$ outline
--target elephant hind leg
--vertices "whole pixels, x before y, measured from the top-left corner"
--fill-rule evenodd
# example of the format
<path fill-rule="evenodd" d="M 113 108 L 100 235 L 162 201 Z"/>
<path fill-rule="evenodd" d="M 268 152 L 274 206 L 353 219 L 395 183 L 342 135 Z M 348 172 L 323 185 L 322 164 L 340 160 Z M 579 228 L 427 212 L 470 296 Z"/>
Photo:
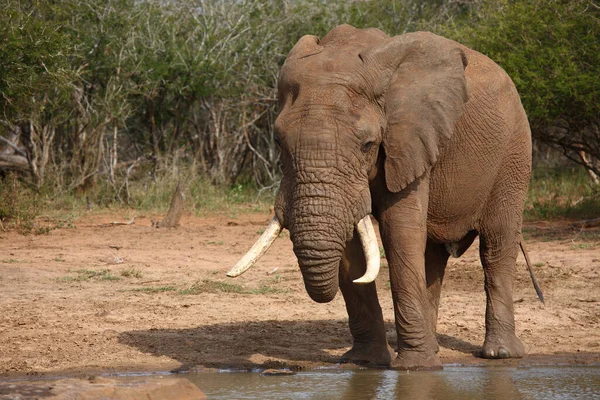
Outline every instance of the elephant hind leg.
<path fill-rule="evenodd" d="M 340 264 L 340 287 L 346 304 L 346 308 L 349 316 L 349 324 L 353 339 L 353 347 L 342 356 L 341 362 L 350 362 L 358 364 L 378 366 L 389 366 L 396 353 L 389 345 L 387 341 L 382 312 L 378 299 L 375 282 L 364 284 L 357 284 L 352 281 L 362 276 L 366 269 L 366 259 L 357 235 L 348 243 Z"/>
<path fill-rule="evenodd" d="M 525 354 L 522 342 L 518 339 L 515 333 L 515 325 L 513 299 L 513 287 L 516 261 L 520 237 L 520 225 L 512 227 L 497 220 L 498 223 L 487 227 L 482 230 L 480 238 L 480 255 L 484 271 L 486 295 L 487 299 L 486 312 L 486 334 L 481 356 L 485 358 L 520 358 Z"/>
<path fill-rule="evenodd" d="M 435 334 L 439 306 L 439 302 L 444 275 L 449 255 L 444 244 L 439 244 L 428 240 L 425 253 L 426 282 L 430 305 L 428 309 L 429 313 L 429 323 L 432 333 L 431 337 L 434 343 L 430 343 L 430 347 L 437 353 L 439 350 L 439 345 L 437 342 Z"/>

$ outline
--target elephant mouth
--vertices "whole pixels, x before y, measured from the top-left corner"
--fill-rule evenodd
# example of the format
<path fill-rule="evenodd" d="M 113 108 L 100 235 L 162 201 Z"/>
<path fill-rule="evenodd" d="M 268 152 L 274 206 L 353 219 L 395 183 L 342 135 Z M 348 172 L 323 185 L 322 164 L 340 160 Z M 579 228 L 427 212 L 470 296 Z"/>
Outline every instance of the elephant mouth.
<path fill-rule="evenodd" d="M 366 215 L 354 226 L 360 239 L 367 263 L 367 267 L 363 276 L 352 282 L 366 284 L 374 281 L 379 273 L 380 265 L 380 259 L 378 243 L 371 220 L 370 215 Z M 274 216 L 263 233 L 251 248 L 226 275 L 230 277 L 236 277 L 242 274 L 246 271 L 266 252 L 276 239 L 283 228 L 276 215 Z"/>

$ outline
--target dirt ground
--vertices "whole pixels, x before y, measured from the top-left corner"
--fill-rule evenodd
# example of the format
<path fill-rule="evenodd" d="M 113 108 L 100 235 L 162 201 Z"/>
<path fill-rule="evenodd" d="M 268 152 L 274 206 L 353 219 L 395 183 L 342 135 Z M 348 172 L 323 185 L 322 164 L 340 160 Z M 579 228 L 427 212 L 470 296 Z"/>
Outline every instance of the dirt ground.
<path fill-rule="evenodd" d="M 305 292 L 288 233 L 284 232 L 264 257 L 243 276 L 233 279 L 224 274 L 242 256 L 270 220 L 269 213 L 242 212 L 204 217 L 185 216 L 178 229 L 157 229 L 150 226 L 153 215 L 137 215 L 132 225 L 107 225 L 113 221 L 129 221 L 131 211 L 87 214 L 74 221 L 73 225 L 42 235 L 23 236 L 15 232 L 0 232 L 0 375 L 73 375 L 93 372 L 285 366 L 298 369 L 334 364 L 352 343 L 341 293 L 330 304 L 314 304 Z M 528 355 L 523 360 L 489 361 L 476 357 L 484 338 L 485 296 L 477 243 L 460 259 L 450 259 L 444 284 L 438 326 L 441 362 L 465 364 L 587 364 L 600 362 L 600 230 L 572 228 L 568 222 L 527 224 L 524 230 L 535 271 L 546 298 L 545 306 L 538 301 L 521 256 L 518 261 L 515 295 L 517 333 L 524 343 Z M 383 268 L 377 283 L 390 341 L 396 343 L 387 268 Z"/>

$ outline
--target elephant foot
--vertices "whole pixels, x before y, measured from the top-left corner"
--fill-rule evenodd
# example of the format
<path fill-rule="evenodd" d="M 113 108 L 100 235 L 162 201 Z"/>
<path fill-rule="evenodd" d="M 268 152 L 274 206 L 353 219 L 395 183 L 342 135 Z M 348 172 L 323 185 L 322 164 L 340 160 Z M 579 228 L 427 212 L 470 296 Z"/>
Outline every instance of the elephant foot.
<path fill-rule="evenodd" d="M 340 360 L 340 363 L 351 363 L 368 366 L 379 367 L 388 367 L 393 359 L 396 357 L 396 352 L 386 343 L 385 347 L 378 345 L 355 344 L 350 350 L 343 354 Z"/>
<path fill-rule="evenodd" d="M 435 353 L 412 350 L 406 351 L 400 350 L 397 357 L 392 361 L 391 366 L 392 369 L 401 370 L 437 370 L 444 369 L 441 362 Z"/>
<path fill-rule="evenodd" d="M 500 336 L 498 335 L 487 335 L 481 353 L 481 357 L 490 359 L 511 358 L 521 358 L 524 354 L 524 348 L 522 343 L 513 332 L 509 335 Z"/>

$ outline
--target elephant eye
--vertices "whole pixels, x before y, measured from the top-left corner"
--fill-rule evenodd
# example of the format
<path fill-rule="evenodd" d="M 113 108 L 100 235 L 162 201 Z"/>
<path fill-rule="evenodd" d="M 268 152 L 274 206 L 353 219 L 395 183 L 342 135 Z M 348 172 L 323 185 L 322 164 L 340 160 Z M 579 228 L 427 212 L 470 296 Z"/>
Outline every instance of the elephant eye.
<path fill-rule="evenodd" d="M 366 153 L 367 152 L 371 149 L 375 142 L 373 141 L 368 141 L 362 145 L 362 151 Z"/>

